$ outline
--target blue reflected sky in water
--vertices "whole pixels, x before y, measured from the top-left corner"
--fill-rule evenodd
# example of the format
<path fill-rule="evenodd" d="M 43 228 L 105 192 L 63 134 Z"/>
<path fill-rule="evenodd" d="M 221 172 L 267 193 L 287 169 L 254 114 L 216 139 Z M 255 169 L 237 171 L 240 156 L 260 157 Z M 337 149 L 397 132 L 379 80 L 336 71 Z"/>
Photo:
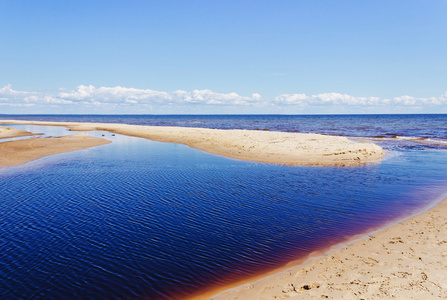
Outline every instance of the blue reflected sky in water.
<path fill-rule="evenodd" d="M 0 173 L 2 226 L 0 240 L 1 295 L 8 298 L 63 297 L 69 294 L 79 298 L 161 298 L 190 292 L 211 284 L 222 284 L 280 265 L 344 237 L 358 233 L 392 219 L 420 209 L 446 192 L 446 151 L 396 151 L 381 164 L 350 168 L 293 167 L 238 161 L 201 152 L 182 145 L 161 143 L 107 133 L 94 133 L 112 140 L 113 144 L 44 158 L 20 167 L 2 169 Z"/>

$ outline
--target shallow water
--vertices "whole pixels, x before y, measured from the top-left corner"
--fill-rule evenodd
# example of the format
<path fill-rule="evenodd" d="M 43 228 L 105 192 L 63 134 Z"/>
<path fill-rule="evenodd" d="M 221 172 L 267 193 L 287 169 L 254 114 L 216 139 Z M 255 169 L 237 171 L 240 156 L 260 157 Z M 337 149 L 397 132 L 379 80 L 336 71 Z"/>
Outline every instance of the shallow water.
<path fill-rule="evenodd" d="M 359 233 L 393 219 L 406 216 L 429 205 L 447 191 L 447 152 L 441 148 L 422 151 L 418 144 L 384 141 L 392 151 L 381 164 L 347 168 L 325 167 L 293 167 L 240 161 L 208 154 L 182 145 L 162 143 L 107 133 L 93 133 L 111 139 L 113 144 L 44 158 L 22 166 L 0 169 L 0 210 L 1 214 L 0 245 L 0 294 L 2 298 L 72 298 L 149 299 L 180 297 L 210 285 L 228 283 L 281 265 L 345 237 Z"/>

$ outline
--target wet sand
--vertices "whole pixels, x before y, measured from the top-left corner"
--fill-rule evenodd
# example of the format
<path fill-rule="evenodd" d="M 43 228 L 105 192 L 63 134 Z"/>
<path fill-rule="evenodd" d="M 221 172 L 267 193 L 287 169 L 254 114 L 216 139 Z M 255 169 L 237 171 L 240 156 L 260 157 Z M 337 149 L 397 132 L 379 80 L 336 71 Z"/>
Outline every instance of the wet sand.
<path fill-rule="evenodd" d="M 0 168 L 15 166 L 29 162 L 36 159 L 55 154 L 63 153 L 93 147 L 110 143 L 110 141 L 103 139 L 81 134 L 73 135 L 52 138 L 31 138 L 20 140 L 0 143 Z"/>
<path fill-rule="evenodd" d="M 344 137 L 315 134 L 291 133 L 248 130 L 226 130 L 180 127 L 145 126 L 118 124 L 96 123 L 50 122 L 3 120 L 0 123 L 7 124 L 25 124 L 55 126 L 64 126 L 75 131 L 87 131 L 96 130 L 105 131 L 132 136 L 145 138 L 156 141 L 184 144 L 197 149 L 210 153 L 237 159 L 261 162 L 294 165 L 325 166 L 353 166 L 379 162 L 385 154 L 381 147 L 372 143 L 360 143 L 352 141 Z"/>

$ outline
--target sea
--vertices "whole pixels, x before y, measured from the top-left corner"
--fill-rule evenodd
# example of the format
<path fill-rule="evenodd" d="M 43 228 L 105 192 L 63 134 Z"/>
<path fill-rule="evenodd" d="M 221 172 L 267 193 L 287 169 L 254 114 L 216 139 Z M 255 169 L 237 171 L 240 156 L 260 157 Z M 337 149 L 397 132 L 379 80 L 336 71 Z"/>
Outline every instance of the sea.
<path fill-rule="evenodd" d="M 72 122 L 118 123 L 158 126 L 176 126 L 313 133 L 345 136 L 355 141 L 374 142 L 383 147 L 387 154 L 380 163 L 353 167 L 327 167 L 291 166 L 242 161 L 210 154 L 178 144 L 158 142 L 106 132 L 91 132 L 87 134 L 109 139 L 113 143 L 93 148 L 45 157 L 23 165 L 0 169 L 0 299 L 182 299 L 211 287 L 222 287 L 281 267 L 290 262 L 305 258 L 309 254 L 407 218 L 430 208 L 447 196 L 447 114 L 426 115 L 0 115 L 1 120 L 26 120 Z M 61 127 L 26 125 L 7 125 L 52 137 L 76 133 Z"/>

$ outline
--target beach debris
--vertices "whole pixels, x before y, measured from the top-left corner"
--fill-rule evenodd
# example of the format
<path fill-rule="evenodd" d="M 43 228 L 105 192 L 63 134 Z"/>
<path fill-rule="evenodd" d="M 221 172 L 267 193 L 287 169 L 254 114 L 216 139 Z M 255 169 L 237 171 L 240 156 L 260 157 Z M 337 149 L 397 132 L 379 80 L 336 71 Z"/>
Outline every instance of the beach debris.
<path fill-rule="evenodd" d="M 303 285 L 300 289 L 301 291 L 306 290 L 311 290 L 313 288 L 319 288 L 320 286 L 321 285 L 317 283 L 313 283 L 311 284 L 307 284 Z"/>
<path fill-rule="evenodd" d="M 282 291 L 284 293 L 296 292 L 296 288 L 293 283 L 289 283 Z"/>

